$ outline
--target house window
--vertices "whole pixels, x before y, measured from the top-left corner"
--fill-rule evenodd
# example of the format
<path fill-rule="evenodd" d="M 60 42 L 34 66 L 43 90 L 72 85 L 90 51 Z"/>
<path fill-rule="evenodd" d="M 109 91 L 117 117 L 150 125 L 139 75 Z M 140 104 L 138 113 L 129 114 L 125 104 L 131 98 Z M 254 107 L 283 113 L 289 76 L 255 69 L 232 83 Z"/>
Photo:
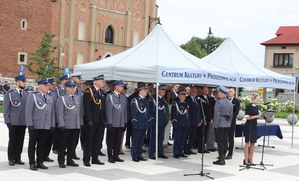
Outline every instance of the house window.
<path fill-rule="evenodd" d="M 82 19 L 80 22 L 79 20 L 78 29 L 78 40 L 85 40 L 85 23 Z"/>
<path fill-rule="evenodd" d="M 25 52 L 18 52 L 18 64 L 27 64 L 27 53 Z"/>
<path fill-rule="evenodd" d="M 84 56 L 82 52 L 79 52 L 77 55 L 77 59 L 76 64 L 80 64 L 84 63 Z"/>
<path fill-rule="evenodd" d="M 293 53 L 276 53 L 274 54 L 273 67 L 293 67 Z"/>
<path fill-rule="evenodd" d="M 105 43 L 111 43 L 112 45 L 113 41 L 113 30 L 111 26 L 108 26 L 105 32 Z"/>
<path fill-rule="evenodd" d="M 27 24 L 28 24 L 26 19 L 22 19 L 21 22 L 21 30 L 27 30 Z"/>

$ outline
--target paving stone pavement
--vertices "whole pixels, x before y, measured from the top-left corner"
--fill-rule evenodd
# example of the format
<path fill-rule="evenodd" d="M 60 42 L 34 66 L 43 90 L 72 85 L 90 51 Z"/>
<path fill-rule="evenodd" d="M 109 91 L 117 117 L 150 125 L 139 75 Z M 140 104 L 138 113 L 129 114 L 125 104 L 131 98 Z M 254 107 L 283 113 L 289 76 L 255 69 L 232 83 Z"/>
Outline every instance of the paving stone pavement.
<path fill-rule="evenodd" d="M 105 157 L 99 156 L 100 160 L 105 162 L 104 166 L 93 165 L 90 167 L 84 167 L 82 160 L 75 160 L 81 166 L 77 167 L 69 167 L 62 169 L 58 167 L 56 154 L 51 153 L 50 157 L 56 161 L 44 164 L 50 168 L 46 170 L 33 171 L 29 170 L 27 150 L 28 142 L 28 133 L 26 133 L 22 158 L 25 163 L 23 166 L 8 166 L 7 153 L 8 131 L 3 119 L 2 113 L 0 115 L 0 177 L 1 181 L 24 181 L 28 180 L 33 181 L 69 181 L 79 181 L 83 180 L 87 181 L 105 181 L 109 180 L 118 181 L 139 181 L 152 180 L 156 181 L 161 180 L 165 181 L 184 180 L 211 180 L 208 178 L 197 175 L 191 176 L 184 176 L 184 174 L 192 174 L 200 173 L 202 157 L 201 154 L 193 155 L 183 159 L 176 159 L 172 157 L 171 148 L 167 149 L 166 153 L 170 158 L 166 160 L 149 160 L 145 162 L 134 163 L 131 159 L 129 150 L 124 148 L 125 154 L 120 156 L 126 162 L 112 164 L 108 162 L 107 156 Z M 292 132 L 292 126 L 289 125 L 286 120 L 276 118 L 272 124 L 279 124 L 283 134 L 283 139 L 281 140 L 275 136 L 271 136 L 269 144 L 275 146 L 275 148 L 265 148 L 264 161 L 265 164 L 272 164 L 275 166 L 266 166 L 266 170 L 262 171 L 253 169 L 239 171 L 243 158 L 243 149 L 235 149 L 233 159 L 226 161 L 226 166 L 218 166 L 211 164 L 218 157 L 216 152 L 204 155 L 203 173 L 210 172 L 209 176 L 214 177 L 215 180 L 236 180 L 241 181 L 251 180 L 279 181 L 277 180 L 299 181 L 299 125 L 294 125 L 294 137 L 293 148 L 291 148 Z M 262 147 L 255 146 L 255 163 L 260 163 L 262 154 Z M 235 138 L 235 146 L 241 146 L 241 138 Z M 76 151 L 79 157 L 82 158 L 82 152 L 79 144 Z M 257 143 L 261 145 L 263 139 L 259 138 Z M 106 147 L 102 150 L 106 153 Z M 145 158 L 148 155 L 144 154 Z M 240 124 L 242 121 L 238 121 Z"/>

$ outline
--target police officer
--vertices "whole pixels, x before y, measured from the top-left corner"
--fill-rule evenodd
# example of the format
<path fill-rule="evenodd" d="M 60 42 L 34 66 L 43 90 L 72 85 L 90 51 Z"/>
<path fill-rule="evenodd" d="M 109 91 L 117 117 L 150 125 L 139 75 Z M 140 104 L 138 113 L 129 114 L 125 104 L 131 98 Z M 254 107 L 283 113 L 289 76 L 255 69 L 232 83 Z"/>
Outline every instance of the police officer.
<path fill-rule="evenodd" d="M 131 123 L 133 131 L 132 140 L 131 155 L 134 162 L 144 161 L 148 161 L 142 155 L 142 146 L 144 142 L 147 126 L 148 128 L 149 112 L 149 104 L 146 98 L 147 94 L 147 88 L 146 84 L 141 84 L 137 89 L 139 96 L 132 99 L 130 107 L 130 112 L 132 121 Z"/>
<path fill-rule="evenodd" d="M 66 83 L 69 79 L 69 77 L 66 73 L 65 75 L 63 75 L 59 78 L 60 84 L 56 87 L 54 91 L 57 95 L 58 96 L 64 95 L 66 93 L 65 88 L 65 81 Z M 53 145 L 52 149 L 54 154 L 58 154 L 59 137 L 59 133 L 58 131 L 57 124 L 58 124 L 56 120 L 55 125 L 53 136 Z"/>
<path fill-rule="evenodd" d="M 121 138 L 121 134 L 127 122 L 127 99 L 125 95 L 121 94 L 124 88 L 125 84 L 121 81 L 117 81 L 112 84 L 114 91 L 107 95 L 106 102 L 107 127 L 107 140 L 108 158 L 108 162 L 112 163 L 119 162 L 123 162 L 125 161 L 119 158 L 119 157 Z"/>
<path fill-rule="evenodd" d="M 72 81 L 76 82 L 75 93 L 77 95 L 81 98 L 81 102 L 83 102 L 83 92 L 81 87 L 82 83 L 81 80 L 82 73 L 80 72 L 75 72 L 70 75 Z M 84 138 L 84 131 L 83 124 L 81 129 L 80 127 L 80 133 L 79 135 L 78 133 L 78 137 L 77 142 L 76 144 L 76 148 L 78 144 L 80 134 L 81 134 Z M 75 152 L 73 159 L 78 160 L 80 159 L 76 154 Z M 85 141 L 81 142 L 81 144 L 84 148 L 84 142 Z M 83 106 L 79 108 L 82 109 L 83 112 Z"/>
<path fill-rule="evenodd" d="M 23 147 L 25 132 L 26 127 L 25 116 L 25 107 L 28 95 L 28 92 L 24 91 L 26 79 L 26 75 L 20 75 L 15 77 L 16 84 L 16 88 L 7 92 L 5 95 L 4 100 L 4 111 L 3 113 L 4 117 L 4 121 L 7 126 L 9 131 L 8 154 L 9 165 L 13 166 L 13 165 L 17 164 L 24 165 L 24 163 L 21 159 L 21 155 Z"/>
<path fill-rule="evenodd" d="M 106 122 L 105 102 L 105 98 L 101 88 L 104 88 L 105 84 L 104 79 L 104 75 L 100 75 L 93 78 L 94 80 L 93 86 L 88 87 L 84 92 L 83 97 L 84 111 L 84 115 L 86 120 L 84 120 L 85 135 L 83 156 L 83 161 L 85 166 L 90 167 L 90 157 L 92 157 L 92 164 L 105 165 L 98 158 L 100 146 L 102 144 L 104 131 Z"/>
<path fill-rule="evenodd" d="M 185 103 L 186 95 L 185 90 L 181 89 L 183 90 L 179 90 L 178 94 L 178 98 L 173 104 L 171 110 L 171 117 L 173 125 L 174 139 L 173 150 L 173 154 L 174 158 L 184 157 L 188 157 L 188 156 L 184 154 L 184 148 L 186 141 L 188 127 L 190 126 L 189 117 L 189 107 L 187 103 L 186 101 Z"/>
<path fill-rule="evenodd" d="M 231 121 L 233 112 L 233 108 L 232 104 L 227 98 L 228 89 L 225 87 L 221 86 L 217 89 L 219 90 L 218 97 L 216 101 L 214 111 L 214 122 L 213 126 L 214 126 L 216 140 L 218 147 L 218 152 L 219 158 L 218 160 L 213 162 L 213 164 L 220 165 L 225 165 L 225 156 L 227 151 L 228 143 L 228 132 L 229 128 L 231 125 Z"/>
<path fill-rule="evenodd" d="M 76 93 L 75 95 L 76 89 L 76 82 L 71 80 L 70 80 L 65 83 L 66 93 L 62 96 L 58 98 L 57 102 L 56 111 L 58 121 L 58 125 L 59 133 L 61 139 L 59 143 L 58 156 L 58 163 L 60 168 L 66 168 L 65 161 L 65 153 L 67 149 L 67 165 L 76 167 L 80 166 L 74 162 L 73 159 L 75 154 L 75 150 L 77 145 L 79 132 L 80 130 L 80 126 L 83 122 L 82 109 L 81 110 L 82 99 Z"/>
<path fill-rule="evenodd" d="M 51 130 L 48 135 L 46 142 L 44 152 L 44 161 L 47 162 L 53 162 L 54 160 L 49 157 L 49 156 L 53 143 L 54 130 Z M 49 90 L 47 94 L 52 97 L 53 101 L 54 110 L 55 112 L 55 108 L 58 96 L 56 92 L 54 91 L 55 89 L 55 79 L 53 78 L 48 78 L 48 83 L 49 81 L 48 87 L 49 85 Z M 56 116 L 54 117 L 56 118 Z M 54 120 L 56 121 L 56 119 Z"/>
<path fill-rule="evenodd" d="M 37 170 L 37 168 L 48 169 L 43 163 L 44 161 L 44 152 L 46 140 L 48 136 L 49 132 L 55 125 L 54 103 L 52 97 L 47 94 L 49 89 L 48 82 L 49 84 L 47 77 L 46 79 L 42 79 L 37 82 L 38 86 L 38 91 L 29 95 L 27 100 L 25 109 L 26 113 L 25 117 L 26 119 L 26 124 L 28 128 L 29 132 L 29 140 L 28 153 L 30 168 L 32 170 Z M 37 159 L 35 161 L 35 154 L 37 155 Z"/>
<path fill-rule="evenodd" d="M 3 86 L 2 87 L 5 95 L 10 89 L 10 86 L 8 82 L 9 81 L 5 81 Z"/>
<path fill-rule="evenodd" d="M 165 159 L 169 158 L 165 156 L 163 148 L 163 144 L 165 128 L 168 122 L 167 116 L 166 113 L 166 107 L 168 106 L 164 98 L 164 96 L 166 92 L 166 86 L 161 84 L 158 88 L 158 101 L 157 101 L 156 97 L 152 97 L 149 102 L 150 108 L 150 113 L 149 113 L 151 118 L 149 123 L 151 132 L 150 137 L 150 142 L 149 146 L 148 153 L 150 159 L 156 159 L 155 155 L 156 147 L 156 106 L 158 106 L 158 152 L 157 157 Z"/>

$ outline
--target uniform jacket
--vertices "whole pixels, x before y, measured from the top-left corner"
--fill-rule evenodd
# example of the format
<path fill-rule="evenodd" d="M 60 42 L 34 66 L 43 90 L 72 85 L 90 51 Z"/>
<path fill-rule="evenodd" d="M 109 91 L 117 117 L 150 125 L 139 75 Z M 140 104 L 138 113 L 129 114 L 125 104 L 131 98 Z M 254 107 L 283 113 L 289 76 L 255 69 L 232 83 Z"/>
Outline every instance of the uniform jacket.
<path fill-rule="evenodd" d="M 57 95 L 60 96 L 65 94 L 66 92 L 66 90 L 60 85 L 56 87 L 54 91 L 54 93 L 55 91 Z"/>
<path fill-rule="evenodd" d="M 55 127 L 55 122 L 54 103 L 52 97 L 46 94 L 45 95 L 47 100 L 45 100 L 42 94 L 38 91 L 33 93 L 28 96 L 25 109 L 26 113 L 25 117 L 26 119 L 26 125 L 29 126 L 33 126 L 35 130 L 36 129 L 50 129 L 51 127 Z"/>
<path fill-rule="evenodd" d="M 195 126 L 199 124 L 202 120 L 203 119 L 201 107 L 200 103 L 198 101 L 197 97 L 193 98 L 195 99 L 195 101 L 193 100 L 191 95 L 186 97 L 186 102 L 188 103 L 189 107 L 189 114 L 190 124 L 191 126 Z"/>
<path fill-rule="evenodd" d="M 65 127 L 65 129 L 80 129 L 80 125 L 83 125 L 83 116 L 81 107 L 82 101 L 81 103 L 81 98 L 77 95 L 75 94 L 73 98 L 67 93 L 64 95 L 59 97 L 57 101 L 56 108 L 56 112 L 58 124 L 58 127 Z M 74 97 L 74 101 L 73 99 Z"/>
<path fill-rule="evenodd" d="M 83 99 L 84 115 L 87 122 L 91 122 L 99 124 L 105 124 L 107 123 L 106 118 L 105 102 L 105 97 L 104 93 L 101 90 L 99 91 L 98 92 L 94 86 L 91 86 L 85 90 L 83 95 Z M 102 93 L 102 97 L 101 95 Z"/>
<path fill-rule="evenodd" d="M 148 128 L 149 114 L 149 104 L 146 98 L 142 98 L 139 96 L 137 97 L 132 99 L 130 109 L 131 116 L 132 122 L 132 128 L 135 129 L 146 129 Z"/>
<path fill-rule="evenodd" d="M 222 128 L 229 127 L 231 126 L 231 122 L 233 114 L 233 106 L 231 102 L 225 97 L 226 98 L 217 99 L 215 104 L 214 113 L 214 128 Z M 229 116 L 229 119 L 228 119 L 224 116 Z"/>
<path fill-rule="evenodd" d="M 118 94 L 119 96 L 118 98 L 117 93 L 113 92 L 112 92 L 108 94 L 106 98 L 106 108 L 107 124 L 111 124 L 113 128 L 114 127 L 124 127 L 127 122 L 127 98 L 126 96 L 122 94 Z"/>
<path fill-rule="evenodd" d="M 168 124 L 167 113 L 166 115 L 166 110 L 168 106 L 168 105 L 163 97 L 158 96 L 158 127 L 166 127 L 166 125 Z M 150 110 L 150 126 L 155 128 L 156 124 L 156 106 L 157 104 L 156 97 L 152 98 L 151 98 L 149 102 Z"/>
<path fill-rule="evenodd" d="M 233 120 L 235 120 L 240 110 L 240 100 L 235 97 L 233 97 L 231 101 L 231 102 L 233 106 Z"/>
<path fill-rule="evenodd" d="M 187 102 L 182 102 L 179 100 L 178 100 L 174 102 L 171 109 L 171 115 L 173 126 L 174 128 L 181 127 L 188 127 L 190 126 L 189 115 L 189 108 Z"/>
<path fill-rule="evenodd" d="M 26 125 L 25 116 L 25 109 L 26 103 L 29 93 L 23 90 L 22 91 L 22 99 L 17 89 L 13 89 L 6 93 L 4 99 L 4 113 L 3 111 L 4 119 L 5 123 L 8 124 L 8 123 L 12 125 Z"/>

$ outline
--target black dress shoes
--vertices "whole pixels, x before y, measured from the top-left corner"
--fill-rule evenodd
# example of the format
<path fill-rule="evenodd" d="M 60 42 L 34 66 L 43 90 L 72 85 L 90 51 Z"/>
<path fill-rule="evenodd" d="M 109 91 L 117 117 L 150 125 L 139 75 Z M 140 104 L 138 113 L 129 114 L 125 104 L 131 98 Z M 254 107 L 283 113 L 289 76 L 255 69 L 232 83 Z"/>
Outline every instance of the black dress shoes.
<path fill-rule="evenodd" d="M 12 160 L 9 160 L 9 163 L 7 163 L 11 166 L 14 166 L 15 164 L 16 163 Z"/>
<path fill-rule="evenodd" d="M 126 149 L 131 149 L 131 147 L 129 145 L 125 145 Z"/>
<path fill-rule="evenodd" d="M 66 165 L 64 164 L 59 164 L 59 167 L 62 168 L 66 168 Z"/>
<path fill-rule="evenodd" d="M 84 162 L 84 166 L 89 167 L 92 165 L 88 162 Z"/>
<path fill-rule="evenodd" d="M 80 165 L 78 164 L 77 164 L 73 161 L 69 162 L 67 162 L 67 166 L 79 167 L 78 166 Z"/>
<path fill-rule="evenodd" d="M 37 166 L 34 164 L 30 164 L 30 170 L 36 171 L 37 170 Z"/>
<path fill-rule="evenodd" d="M 178 155 L 174 155 L 173 157 L 178 159 L 180 156 Z"/>
<path fill-rule="evenodd" d="M 196 155 L 198 153 L 196 153 L 191 150 L 190 153 L 191 154 Z"/>
<path fill-rule="evenodd" d="M 150 156 L 149 159 L 155 160 L 157 158 L 154 156 Z"/>
<path fill-rule="evenodd" d="M 55 154 L 58 154 L 58 150 L 53 150 L 54 155 Z"/>
<path fill-rule="evenodd" d="M 217 151 L 216 148 L 212 148 L 208 149 L 208 151 L 213 152 Z"/>
<path fill-rule="evenodd" d="M 102 165 L 106 164 L 102 162 L 98 159 L 96 160 L 94 160 L 93 159 L 92 164 Z"/>
<path fill-rule="evenodd" d="M 167 159 L 168 159 L 168 157 L 164 155 L 160 155 L 162 156 L 158 156 L 158 158 Z"/>
<path fill-rule="evenodd" d="M 225 165 L 225 161 L 223 160 L 216 160 L 218 161 L 214 161 L 213 164 L 218 165 Z"/>
<path fill-rule="evenodd" d="M 111 158 L 107 160 L 109 161 L 107 162 L 111 163 L 115 163 L 115 160 L 112 158 Z"/>
<path fill-rule="evenodd" d="M 132 158 L 133 161 L 135 162 L 139 162 L 139 160 L 136 156 L 136 158 Z"/>
<path fill-rule="evenodd" d="M 42 162 L 41 164 L 37 164 L 37 168 L 44 169 L 48 169 L 47 165 L 46 167 Z"/>
<path fill-rule="evenodd" d="M 120 157 L 118 157 L 114 158 L 114 161 L 117 162 L 124 162 L 124 160 L 119 158 Z"/>
<path fill-rule="evenodd" d="M 142 156 L 138 158 L 140 161 L 147 161 L 147 159 Z"/>
<path fill-rule="evenodd" d="M 184 154 L 181 154 L 178 156 L 186 158 L 187 156 L 188 158 L 188 156 Z"/>
<path fill-rule="evenodd" d="M 47 157 L 43 160 L 46 162 L 54 162 L 54 160 L 48 157 Z"/>
<path fill-rule="evenodd" d="M 228 160 L 232 159 L 232 155 L 228 155 L 224 158 L 227 160 Z"/>
<path fill-rule="evenodd" d="M 23 161 L 19 160 L 15 160 L 14 162 L 15 164 L 24 165 L 25 163 Z"/>
<path fill-rule="evenodd" d="M 80 160 L 79 156 L 78 158 L 77 155 L 73 155 L 75 156 L 71 159 L 78 160 Z"/>
<path fill-rule="evenodd" d="M 99 155 L 102 156 L 107 156 L 101 151 L 99 151 Z"/>

